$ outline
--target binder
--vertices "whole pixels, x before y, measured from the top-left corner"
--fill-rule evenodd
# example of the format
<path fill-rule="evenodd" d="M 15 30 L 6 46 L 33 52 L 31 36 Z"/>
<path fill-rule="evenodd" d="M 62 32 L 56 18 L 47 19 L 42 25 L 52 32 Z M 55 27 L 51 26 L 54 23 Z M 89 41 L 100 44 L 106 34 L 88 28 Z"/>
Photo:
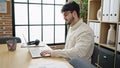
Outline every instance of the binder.
<path fill-rule="evenodd" d="M 88 22 L 91 24 L 89 24 L 93 31 L 94 31 L 94 22 Z"/>
<path fill-rule="evenodd" d="M 103 0 L 103 10 L 102 21 L 107 22 L 109 21 L 110 13 L 110 4 L 111 0 Z"/>
<path fill-rule="evenodd" d="M 119 24 L 119 28 L 118 37 L 118 41 L 117 50 L 119 50 L 120 52 L 120 26 Z"/>
<path fill-rule="evenodd" d="M 111 0 L 110 5 L 110 17 L 109 21 L 112 22 L 118 22 L 119 20 L 119 6 L 120 0 Z"/>
<path fill-rule="evenodd" d="M 88 22 L 90 23 L 89 26 L 90 26 L 94 33 L 94 43 L 96 38 L 95 33 L 95 23 L 93 22 Z"/>
<path fill-rule="evenodd" d="M 114 21 L 114 17 L 113 19 L 114 15 L 113 17 L 114 11 L 114 0 L 111 0 L 110 5 L 110 20 L 109 18 L 110 22 Z"/>
<path fill-rule="evenodd" d="M 99 43 L 100 30 L 100 23 L 92 22 L 90 22 L 90 26 L 94 32 L 94 41 L 95 43 Z"/>
<path fill-rule="evenodd" d="M 94 29 L 95 27 L 94 31 L 95 29 L 95 43 L 99 43 L 100 30 L 100 23 L 94 23 L 95 25 Z"/>
<path fill-rule="evenodd" d="M 118 22 L 119 20 L 119 2 L 120 0 L 114 0 L 114 7 L 113 18 L 113 22 Z"/>

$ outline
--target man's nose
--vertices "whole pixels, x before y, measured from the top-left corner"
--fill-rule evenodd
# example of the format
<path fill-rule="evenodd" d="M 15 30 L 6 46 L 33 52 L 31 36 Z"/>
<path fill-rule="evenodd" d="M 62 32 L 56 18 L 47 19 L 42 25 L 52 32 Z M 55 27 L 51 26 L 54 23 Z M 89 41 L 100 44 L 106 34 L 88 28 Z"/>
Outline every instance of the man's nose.
<path fill-rule="evenodd" d="M 66 17 L 64 15 L 64 20 L 66 20 Z"/>

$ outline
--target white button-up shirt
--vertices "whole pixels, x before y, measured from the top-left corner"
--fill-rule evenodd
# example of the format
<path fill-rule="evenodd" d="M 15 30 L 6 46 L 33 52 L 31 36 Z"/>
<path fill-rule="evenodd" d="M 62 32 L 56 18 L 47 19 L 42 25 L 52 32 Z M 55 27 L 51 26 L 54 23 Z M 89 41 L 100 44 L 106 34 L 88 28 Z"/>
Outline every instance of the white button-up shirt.
<path fill-rule="evenodd" d="M 61 50 L 53 50 L 51 54 L 51 56 L 56 57 L 62 57 L 70 59 L 74 57 L 81 57 L 86 59 L 89 60 L 91 59 L 91 56 L 93 52 L 94 46 L 94 35 L 93 30 L 88 26 L 90 25 L 88 25 L 81 20 L 79 20 L 75 25 L 69 28 L 66 41 L 65 48 Z"/>

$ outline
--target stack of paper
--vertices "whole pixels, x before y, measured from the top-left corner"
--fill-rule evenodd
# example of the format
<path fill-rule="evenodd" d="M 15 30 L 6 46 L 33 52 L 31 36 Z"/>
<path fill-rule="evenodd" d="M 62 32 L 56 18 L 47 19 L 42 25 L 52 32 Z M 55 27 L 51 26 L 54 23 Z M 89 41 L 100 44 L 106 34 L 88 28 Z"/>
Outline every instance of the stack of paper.
<path fill-rule="evenodd" d="M 59 63 L 55 63 L 42 66 L 38 65 L 33 65 L 28 68 L 70 68 L 63 62 L 57 62 Z"/>

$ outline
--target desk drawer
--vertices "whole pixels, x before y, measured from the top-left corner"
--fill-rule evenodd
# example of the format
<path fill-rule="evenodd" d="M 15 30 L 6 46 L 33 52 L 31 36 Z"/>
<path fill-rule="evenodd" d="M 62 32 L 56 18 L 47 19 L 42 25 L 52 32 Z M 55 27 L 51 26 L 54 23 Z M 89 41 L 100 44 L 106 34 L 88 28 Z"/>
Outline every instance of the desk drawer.
<path fill-rule="evenodd" d="M 100 52 L 99 61 L 99 65 L 103 68 L 114 68 L 114 52 L 104 48 L 100 47 Z"/>

